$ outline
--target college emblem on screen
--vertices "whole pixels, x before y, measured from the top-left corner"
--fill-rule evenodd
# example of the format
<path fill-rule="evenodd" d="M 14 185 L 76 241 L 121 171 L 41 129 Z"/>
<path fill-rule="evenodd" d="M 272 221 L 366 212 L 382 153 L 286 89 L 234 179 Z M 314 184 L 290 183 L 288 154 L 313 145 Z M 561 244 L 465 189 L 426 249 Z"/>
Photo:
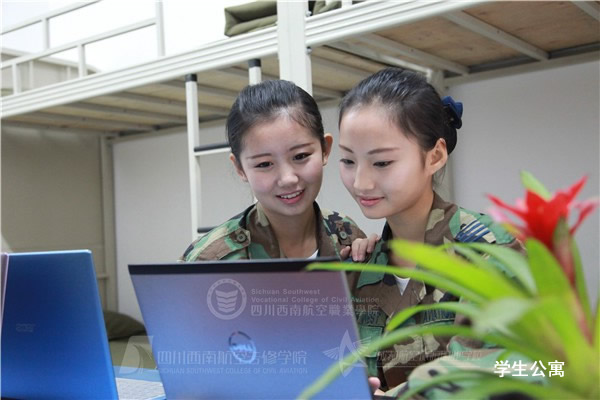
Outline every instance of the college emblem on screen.
<path fill-rule="evenodd" d="M 247 301 L 247 295 L 242 285 L 238 282 L 232 279 L 220 279 L 213 284 L 209 289 L 207 295 L 207 303 L 211 313 L 220 319 L 227 320 L 235 318 L 241 314 L 245 308 Z"/>

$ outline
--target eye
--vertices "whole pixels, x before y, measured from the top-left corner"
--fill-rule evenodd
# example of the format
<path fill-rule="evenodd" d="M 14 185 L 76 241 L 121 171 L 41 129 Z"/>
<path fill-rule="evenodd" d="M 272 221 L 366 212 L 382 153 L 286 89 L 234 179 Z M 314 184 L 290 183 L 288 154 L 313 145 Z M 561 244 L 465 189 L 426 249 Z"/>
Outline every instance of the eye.
<path fill-rule="evenodd" d="M 388 166 L 394 161 L 377 161 L 379 162 L 375 162 L 373 165 L 379 168 L 383 168 Z"/>
<path fill-rule="evenodd" d="M 340 162 L 345 165 L 350 166 L 348 165 L 353 165 L 354 163 L 355 162 L 349 159 L 342 158 L 341 160 L 340 158 Z"/>
<path fill-rule="evenodd" d="M 255 168 L 267 168 L 274 164 L 271 163 L 273 162 L 265 161 L 256 165 Z"/>
<path fill-rule="evenodd" d="M 294 160 L 301 160 L 305 159 L 311 155 L 310 153 L 301 153 L 294 156 Z"/>

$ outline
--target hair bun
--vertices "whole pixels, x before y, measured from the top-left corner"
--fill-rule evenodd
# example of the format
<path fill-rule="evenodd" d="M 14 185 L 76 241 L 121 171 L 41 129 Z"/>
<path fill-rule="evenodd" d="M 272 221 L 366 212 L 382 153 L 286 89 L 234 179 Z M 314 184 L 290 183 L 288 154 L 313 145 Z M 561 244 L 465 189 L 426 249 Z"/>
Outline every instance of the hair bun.
<path fill-rule="evenodd" d="M 443 107 L 448 117 L 448 123 L 452 128 L 457 129 L 461 128 L 462 124 L 463 104 L 460 102 L 455 102 L 451 96 L 445 96 L 442 100 Z"/>

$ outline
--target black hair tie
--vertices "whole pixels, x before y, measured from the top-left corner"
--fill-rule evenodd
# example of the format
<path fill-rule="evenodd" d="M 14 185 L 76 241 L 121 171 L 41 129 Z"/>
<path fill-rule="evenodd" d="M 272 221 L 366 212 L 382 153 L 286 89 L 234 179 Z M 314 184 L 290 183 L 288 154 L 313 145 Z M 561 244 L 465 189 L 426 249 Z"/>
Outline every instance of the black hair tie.
<path fill-rule="evenodd" d="M 455 102 L 451 96 L 445 96 L 442 100 L 443 106 L 449 118 L 449 125 L 455 129 L 458 129 L 462 127 L 462 119 L 461 119 L 463 112 L 463 104 L 460 102 Z"/>

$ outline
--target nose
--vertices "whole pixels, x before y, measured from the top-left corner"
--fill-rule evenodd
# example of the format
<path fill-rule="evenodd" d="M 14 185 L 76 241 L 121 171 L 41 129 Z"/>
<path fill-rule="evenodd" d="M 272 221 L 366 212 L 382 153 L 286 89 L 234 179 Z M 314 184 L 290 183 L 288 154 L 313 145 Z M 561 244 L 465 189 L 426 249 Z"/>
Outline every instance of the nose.
<path fill-rule="evenodd" d="M 353 187 L 356 192 L 362 193 L 367 192 L 373 189 L 375 185 L 370 173 L 369 169 L 359 165 L 356 169 L 356 173 L 354 181 Z"/>
<path fill-rule="evenodd" d="M 297 174 L 293 167 L 288 165 L 282 165 L 279 170 L 278 183 L 279 187 L 289 187 L 294 186 L 298 183 L 299 179 Z"/>

